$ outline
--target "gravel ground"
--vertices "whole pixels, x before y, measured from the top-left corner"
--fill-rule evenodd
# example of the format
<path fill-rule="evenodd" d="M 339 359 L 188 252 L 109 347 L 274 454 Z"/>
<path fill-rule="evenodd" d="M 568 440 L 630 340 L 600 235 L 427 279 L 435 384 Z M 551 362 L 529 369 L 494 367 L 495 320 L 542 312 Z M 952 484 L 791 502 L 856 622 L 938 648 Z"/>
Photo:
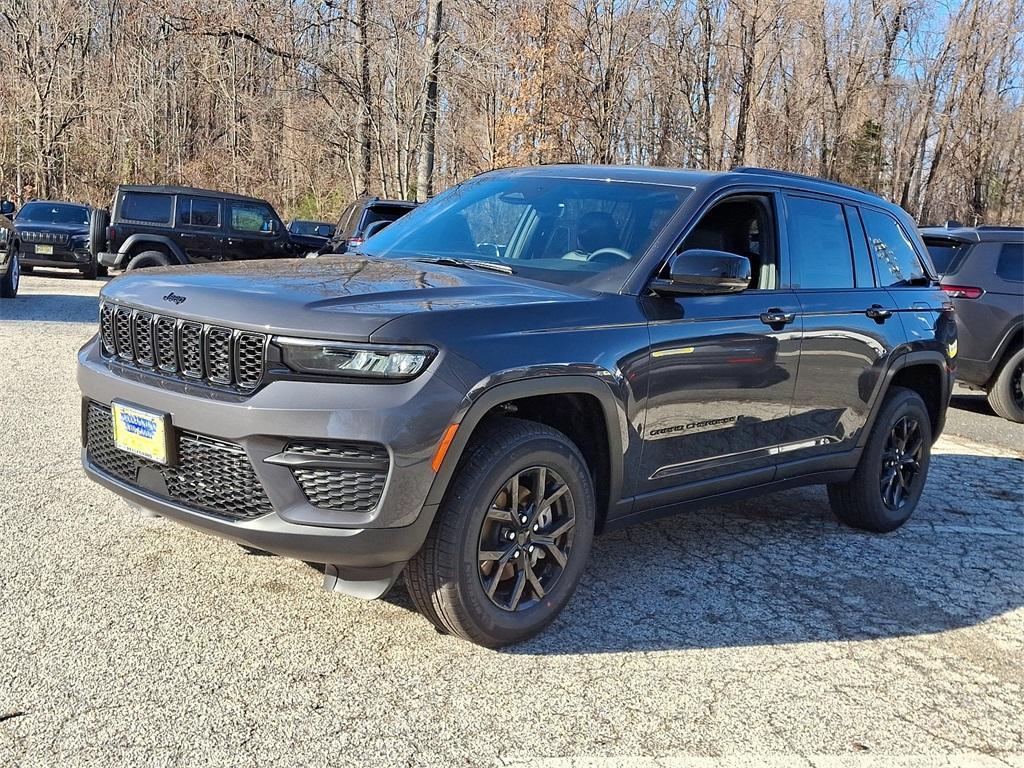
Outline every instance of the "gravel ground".
<path fill-rule="evenodd" d="M 79 467 L 79 408 L 73 354 L 93 331 L 99 282 L 26 276 L 19 299 L 0 303 L 0 751 L 0 765 L 258 766 L 325 765 L 950 766 L 1024 766 L 1024 578 L 1024 464 L 1017 450 L 946 437 L 939 442 L 923 504 L 910 524 L 887 537 L 857 533 L 834 522 L 821 489 L 802 489 L 644 525 L 600 538 L 578 594 L 554 627 L 532 643 L 502 652 L 487 651 L 437 633 L 413 611 L 400 585 L 386 601 L 365 602 L 321 592 L 319 573 L 301 562 L 256 554 L 164 520 L 142 518 L 109 492 L 87 481 Z"/>

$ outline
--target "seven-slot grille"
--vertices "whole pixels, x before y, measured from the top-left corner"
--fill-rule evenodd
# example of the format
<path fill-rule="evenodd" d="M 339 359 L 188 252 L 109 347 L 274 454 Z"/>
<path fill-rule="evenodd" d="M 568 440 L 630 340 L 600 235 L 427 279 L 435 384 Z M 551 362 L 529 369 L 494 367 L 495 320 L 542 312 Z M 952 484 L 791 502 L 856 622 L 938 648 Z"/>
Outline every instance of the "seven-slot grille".
<path fill-rule="evenodd" d="M 28 243 L 41 244 L 63 245 L 69 242 L 69 234 L 41 232 L 20 232 L 19 236 L 22 242 Z"/>
<path fill-rule="evenodd" d="M 100 306 L 100 334 L 104 353 L 121 361 L 193 381 L 203 381 L 212 385 L 246 391 L 254 390 L 262 380 L 265 364 L 266 335 L 190 321 L 105 302 Z"/>
<path fill-rule="evenodd" d="M 192 509 L 234 519 L 249 519 L 271 513 L 273 508 L 243 449 L 236 444 L 185 431 L 178 431 L 177 466 L 168 467 L 120 450 L 114 444 L 111 408 L 91 401 L 88 405 L 86 424 L 86 449 L 89 460 L 102 471 L 126 483 L 179 503 Z M 142 472 L 150 479 L 143 480 Z M 158 476 L 157 486 L 152 480 Z"/>

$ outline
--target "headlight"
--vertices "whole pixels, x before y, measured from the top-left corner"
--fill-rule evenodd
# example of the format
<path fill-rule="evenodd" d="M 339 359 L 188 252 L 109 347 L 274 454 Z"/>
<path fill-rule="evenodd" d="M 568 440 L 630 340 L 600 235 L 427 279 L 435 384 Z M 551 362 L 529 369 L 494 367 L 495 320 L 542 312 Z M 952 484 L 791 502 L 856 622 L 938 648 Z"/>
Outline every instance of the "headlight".
<path fill-rule="evenodd" d="M 437 352 L 434 348 L 425 346 L 399 346 L 323 341 L 282 337 L 275 337 L 274 342 L 281 349 L 283 360 L 288 367 L 299 373 L 396 380 L 409 380 L 420 374 L 429 364 Z"/>

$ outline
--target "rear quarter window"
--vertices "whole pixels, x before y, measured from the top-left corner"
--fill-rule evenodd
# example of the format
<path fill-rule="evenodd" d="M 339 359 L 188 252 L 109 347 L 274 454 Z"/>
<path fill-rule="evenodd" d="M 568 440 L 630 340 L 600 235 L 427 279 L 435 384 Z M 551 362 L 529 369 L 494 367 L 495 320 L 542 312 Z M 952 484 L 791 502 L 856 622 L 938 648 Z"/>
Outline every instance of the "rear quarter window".
<path fill-rule="evenodd" d="M 1013 282 L 1024 282 L 1024 243 L 1004 243 L 1001 248 L 996 268 L 996 274 L 1002 279 Z"/>
<path fill-rule="evenodd" d="M 922 279 L 927 279 L 927 275 L 909 237 L 895 219 L 887 213 L 862 207 L 861 213 L 868 236 L 869 246 L 875 260 L 878 283 L 884 287 L 911 285 Z"/>
<path fill-rule="evenodd" d="M 168 195 L 154 193 L 136 192 L 126 192 L 123 197 L 120 215 L 122 219 L 138 222 L 168 225 L 171 221 L 172 197 Z"/>

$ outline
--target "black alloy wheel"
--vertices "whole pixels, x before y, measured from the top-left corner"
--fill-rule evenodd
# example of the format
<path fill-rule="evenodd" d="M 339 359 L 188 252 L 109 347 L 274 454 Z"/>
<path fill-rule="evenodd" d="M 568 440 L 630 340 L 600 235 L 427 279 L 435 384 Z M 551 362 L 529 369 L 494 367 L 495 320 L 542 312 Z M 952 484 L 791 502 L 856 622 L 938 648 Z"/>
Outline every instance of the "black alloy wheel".
<path fill-rule="evenodd" d="M 491 502 L 482 524 L 478 542 L 479 575 L 484 592 L 495 605 L 506 611 L 525 611 L 537 604 L 557 583 L 571 555 L 576 523 L 575 504 L 569 487 L 557 472 L 544 466 L 535 466 L 518 472 L 507 480 Z"/>
<path fill-rule="evenodd" d="M 922 451 L 925 447 L 920 423 L 911 414 L 900 418 L 891 428 L 882 455 L 882 465 L 880 475 L 880 490 L 883 502 L 890 510 L 898 511 L 906 504 L 920 475 Z"/>

